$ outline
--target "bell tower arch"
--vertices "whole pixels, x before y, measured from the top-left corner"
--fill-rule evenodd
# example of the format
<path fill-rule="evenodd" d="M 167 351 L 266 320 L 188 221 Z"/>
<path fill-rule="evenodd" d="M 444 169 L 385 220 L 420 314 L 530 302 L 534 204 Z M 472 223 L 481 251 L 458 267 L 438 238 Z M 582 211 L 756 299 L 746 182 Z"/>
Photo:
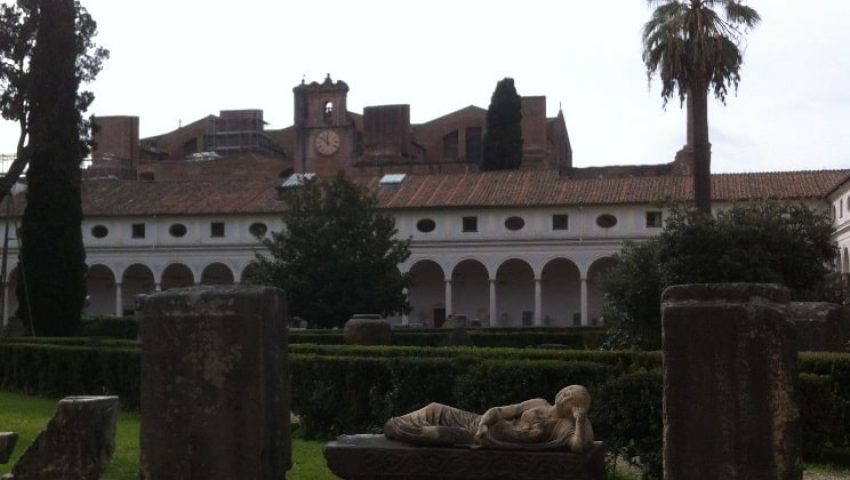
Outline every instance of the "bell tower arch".
<path fill-rule="evenodd" d="M 331 176 L 353 163 L 355 154 L 355 123 L 348 115 L 347 106 L 347 94 L 350 88 L 344 81 L 333 82 L 329 74 L 322 83 L 314 82 L 307 84 L 303 82 L 294 88 L 294 124 L 296 131 L 295 171 L 299 173 L 315 173 L 321 176 Z"/>

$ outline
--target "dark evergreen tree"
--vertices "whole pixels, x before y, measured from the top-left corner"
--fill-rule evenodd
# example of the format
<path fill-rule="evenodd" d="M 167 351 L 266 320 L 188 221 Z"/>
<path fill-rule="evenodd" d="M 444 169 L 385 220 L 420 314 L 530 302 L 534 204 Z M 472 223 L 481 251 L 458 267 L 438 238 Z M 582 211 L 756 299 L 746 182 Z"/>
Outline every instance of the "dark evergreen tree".
<path fill-rule="evenodd" d="M 29 127 L 31 158 L 26 177 L 28 182 L 27 203 L 22 222 L 18 286 L 19 315 L 27 323 L 31 321 L 36 334 L 43 336 L 62 336 L 74 333 L 78 327 L 86 293 L 85 276 L 86 267 L 81 228 L 81 170 L 82 152 L 80 140 L 81 113 L 78 107 L 78 89 L 81 79 L 77 70 L 78 52 L 76 26 L 76 8 L 74 0 L 43 0 L 38 2 L 37 29 L 30 68 L 29 99 Z"/>
<path fill-rule="evenodd" d="M 325 328 L 342 326 L 354 313 L 392 314 L 410 310 L 403 290 L 412 284 L 409 276 L 400 272 L 397 265 L 410 255 L 409 242 L 396 239 L 395 220 L 376 211 L 376 197 L 341 175 L 332 180 L 308 181 L 303 185 L 285 189 L 286 211 L 284 215 L 285 229 L 262 241 L 271 256 L 258 253 L 252 283 L 278 286 L 286 291 L 290 315 L 304 319 L 314 326 Z"/>
<path fill-rule="evenodd" d="M 483 159 L 480 167 L 481 171 L 504 170 L 514 170 L 519 169 L 521 164 L 523 143 L 521 123 L 522 119 L 521 106 L 521 98 L 516 91 L 513 78 L 505 78 L 497 83 L 486 117 L 486 131 L 483 141 Z"/>

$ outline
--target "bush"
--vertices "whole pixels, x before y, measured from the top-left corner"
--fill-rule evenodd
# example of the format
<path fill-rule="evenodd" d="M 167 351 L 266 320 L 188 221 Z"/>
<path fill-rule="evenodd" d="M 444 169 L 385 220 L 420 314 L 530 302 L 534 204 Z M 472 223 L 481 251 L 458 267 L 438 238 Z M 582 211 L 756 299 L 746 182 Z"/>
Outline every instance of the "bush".
<path fill-rule="evenodd" d="M 591 410 L 591 418 L 597 438 L 604 440 L 609 451 L 623 458 L 632 465 L 640 469 L 643 479 L 661 479 L 663 468 L 662 452 L 663 432 L 663 373 L 660 369 L 647 372 L 637 372 L 624 375 L 609 382 L 594 392 L 594 404 Z"/>
<path fill-rule="evenodd" d="M 133 317 L 95 316 L 84 315 L 81 319 L 81 323 L 76 335 L 82 337 L 104 337 L 134 340 L 138 338 L 139 332 L 139 323 L 137 319 Z"/>

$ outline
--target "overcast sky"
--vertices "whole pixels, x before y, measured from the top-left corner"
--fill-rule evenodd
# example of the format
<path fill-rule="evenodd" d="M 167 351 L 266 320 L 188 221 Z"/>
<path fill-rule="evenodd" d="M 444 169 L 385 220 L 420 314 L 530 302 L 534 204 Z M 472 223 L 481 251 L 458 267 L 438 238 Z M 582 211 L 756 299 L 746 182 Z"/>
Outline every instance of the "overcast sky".
<path fill-rule="evenodd" d="M 545 95 L 550 117 L 562 106 L 572 144 L 575 166 L 664 163 L 670 161 L 684 142 L 684 114 L 676 100 L 663 109 L 657 82 L 649 86 L 641 59 L 641 27 L 651 13 L 645 0 L 587 1 L 431 0 L 427 2 L 326 0 L 296 1 L 266 0 L 82 0 L 99 24 L 98 41 L 113 54 L 91 89 L 97 97 L 90 111 L 98 115 L 139 115 L 142 137 L 158 134 L 223 109 L 261 108 L 272 129 L 292 124 L 292 88 L 302 80 L 321 81 L 327 72 L 350 85 L 348 110 L 361 113 L 364 106 L 409 103 L 413 123 L 426 121 L 472 104 L 486 108 L 497 80 L 513 76 L 520 95 Z M 746 39 L 741 87 L 727 99 L 727 106 L 712 100 L 709 109 L 714 172 L 850 168 L 850 2 L 843 0 L 750 0 L 764 20 Z M 18 136 L 14 124 L 0 121 L 0 153 L 12 153 Z"/>

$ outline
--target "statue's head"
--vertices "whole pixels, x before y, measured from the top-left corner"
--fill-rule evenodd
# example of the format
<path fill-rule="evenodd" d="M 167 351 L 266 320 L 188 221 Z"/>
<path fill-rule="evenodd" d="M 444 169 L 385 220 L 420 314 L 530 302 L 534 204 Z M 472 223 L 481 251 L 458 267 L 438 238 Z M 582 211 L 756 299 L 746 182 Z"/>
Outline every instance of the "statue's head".
<path fill-rule="evenodd" d="M 591 403 L 591 398 L 587 389 L 580 385 L 571 385 L 560 390 L 555 398 L 555 405 L 563 416 L 568 412 L 572 412 L 573 408 L 581 408 L 588 410 Z"/>

